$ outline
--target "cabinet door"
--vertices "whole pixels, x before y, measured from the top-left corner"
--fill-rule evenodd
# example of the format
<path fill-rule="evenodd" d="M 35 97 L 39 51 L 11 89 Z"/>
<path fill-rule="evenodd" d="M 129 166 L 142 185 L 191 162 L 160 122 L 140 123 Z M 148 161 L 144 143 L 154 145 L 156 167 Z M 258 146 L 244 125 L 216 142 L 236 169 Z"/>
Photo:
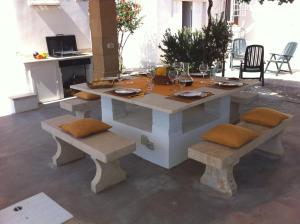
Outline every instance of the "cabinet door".
<path fill-rule="evenodd" d="M 62 94 L 61 93 L 61 76 L 59 70 L 58 64 L 55 60 L 55 62 L 47 62 L 35 63 L 30 66 L 30 70 L 36 89 L 38 96 L 40 102 L 47 102 L 57 100 L 63 98 Z"/>

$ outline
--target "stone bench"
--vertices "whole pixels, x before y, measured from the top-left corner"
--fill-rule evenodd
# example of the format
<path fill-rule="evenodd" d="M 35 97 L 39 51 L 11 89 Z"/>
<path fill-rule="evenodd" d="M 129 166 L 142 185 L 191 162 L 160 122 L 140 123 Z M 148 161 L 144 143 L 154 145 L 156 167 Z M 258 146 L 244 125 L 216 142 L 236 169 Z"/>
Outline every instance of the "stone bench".
<path fill-rule="evenodd" d="M 91 188 L 94 193 L 101 191 L 112 185 L 116 184 L 126 179 L 126 173 L 120 166 L 119 159 L 135 151 L 135 142 L 119 136 L 109 131 L 104 132 L 87 137 L 78 139 L 62 131 L 59 127 L 59 125 L 77 120 L 79 119 L 70 115 L 65 115 L 41 122 L 42 128 L 53 136 L 57 144 L 57 151 L 52 159 L 54 164 L 59 166 L 81 159 L 87 154 L 91 156 L 96 166 L 96 173 L 94 178 L 91 183 Z"/>
<path fill-rule="evenodd" d="M 233 174 L 233 167 L 239 162 L 240 158 L 257 148 L 268 153 L 278 156 L 282 156 L 284 152 L 284 149 L 281 142 L 281 133 L 287 126 L 291 119 L 291 115 L 290 118 L 285 120 L 279 125 L 273 128 L 266 127 L 245 122 L 238 123 L 237 125 L 248 128 L 259 134 L 259 136 L 255 139 L 238 149 L 232 149 L 228 147 L 207 141 L 203 141 L 197 144 L 191 146 L 188 150 L 188 158 L 198 161 L 206 165 L 205 171 L 200 180 L 201 183 L 214 189 L 222 193 L 232 196 L 237 191 L 237 186 Z"/>
<path fill-rule="evenodd" d="M 258 99 L 258 94 L 244 91 L 242 91 L 231 96 L 230 115 L 230 123 L 235 123 L 239 122 L 241 107 L 243 105 L 248 105 Z"/>
<path fill-rule="evenodd" d="M 66 110 L 75 114 L 76 117 L 81 118 L 93 117 L 94 118 L 102 120 L 101 119 L 101 99 L 95 100 L 84 100 L 77 97 L 73 98 L 67 99 L 66 100 L 60 101 L 60 106 L 61 108 Z"/>
<path fill-rule="evenodd" d="M 10 97 L 12 104 L 15 113 L 18 113 L 27 111 L 34 110 L 39 108 L 38 100 L 38 96 L 34 93 L 30 93 L 32 92 L 24 94 L 11 96 Z"/>

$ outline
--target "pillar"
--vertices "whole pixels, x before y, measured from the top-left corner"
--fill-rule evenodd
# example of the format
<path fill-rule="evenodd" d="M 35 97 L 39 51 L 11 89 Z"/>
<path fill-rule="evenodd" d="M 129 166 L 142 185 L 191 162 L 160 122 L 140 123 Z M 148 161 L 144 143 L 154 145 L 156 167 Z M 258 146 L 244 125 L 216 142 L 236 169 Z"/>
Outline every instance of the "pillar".
<path fill-rule="evenodd" d="M 102 77 L 117 76 L 119 73 L 118 50 L 117 22 L 116 19 L 116 5 L 114 0 L 89 0 L 89 4 L 90 24 L 92 41 L 93 61 L 93 68 L 92 83 L 101 80 Z"/>

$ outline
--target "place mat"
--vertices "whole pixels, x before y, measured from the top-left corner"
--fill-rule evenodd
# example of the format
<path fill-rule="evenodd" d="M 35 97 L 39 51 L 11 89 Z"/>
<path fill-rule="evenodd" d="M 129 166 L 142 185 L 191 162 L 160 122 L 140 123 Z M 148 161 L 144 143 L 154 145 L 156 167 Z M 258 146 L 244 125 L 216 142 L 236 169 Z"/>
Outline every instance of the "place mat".
<path fill-rule="evenodd" d="M 133 98 L 142 97 L 146 94 L 142 91 L 141 92 L 137 94 L 121 95 L 114 92 L 114 90 L 111 90 L 104 93 L 108 93 L 108 94 L 116 96 L 126 98 L 128 99 Z"/>
<path fill-rule="evenodd" d="M 198 89 L 202 87 L 209 87 L 212 85 L 212 81 L 210 79 L 204 78 L 193 78 L 194 80 L 193 84 L 191 86 L 180 88 L 179 84 L 173 85 L 162 85 L 154 84 L 153 88 L 151 92 L 152 93 L 159 94 L 165 96 L 172 96 L 174 92 L 183 91 L 188 91 Z M 129 80 L 124 80 L 117 83 L 116 82 L 116 87 L 125 88 L 138 88 L 142 89 L 143 92 L 147 92 L 147 86 L 150 80 L 146 77 L 137 77 Z"/>
<path fill-rule="evenodd" d="M 214 95 L 214 94 L 210 92 L 206 92 L 209 93 L 205 96 L 204 96 L 188 97 L 190 98 L 186 97 L 178 96 L 173 95 L 165 98 L 168 99 L 173 100 L 185 103 L 189 103 L 199 100 L 203 99 L 210 96 Z"/>
<path fill-rule="evenodd" d="M 245 83 L 243 83 L 243 86 L 220 86 L 217 84 L 213 84 L 208 87 L 213 88 L 225 90 L 229 90 L 242 87 L 248 85 Z"/>

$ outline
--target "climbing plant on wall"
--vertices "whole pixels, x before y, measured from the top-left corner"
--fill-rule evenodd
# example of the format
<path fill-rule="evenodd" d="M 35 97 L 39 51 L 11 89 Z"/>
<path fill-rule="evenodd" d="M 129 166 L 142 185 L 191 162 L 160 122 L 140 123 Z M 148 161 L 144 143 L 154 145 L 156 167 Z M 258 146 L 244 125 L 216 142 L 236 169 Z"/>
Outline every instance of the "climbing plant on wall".
<path fill-rule="evenodd" d="M 295 0 L 258 0 L 259 2 L 259 3 L 263 4 L 264 2 L 265 1 L 273 1 L 278 2 L 279 6 L 280 5 L 284 3 L 293 3 L 294 1 Z M 252 1 L 250 0 L 239 0 L 239 2 L 251 3 L 250 2 Z"/>

